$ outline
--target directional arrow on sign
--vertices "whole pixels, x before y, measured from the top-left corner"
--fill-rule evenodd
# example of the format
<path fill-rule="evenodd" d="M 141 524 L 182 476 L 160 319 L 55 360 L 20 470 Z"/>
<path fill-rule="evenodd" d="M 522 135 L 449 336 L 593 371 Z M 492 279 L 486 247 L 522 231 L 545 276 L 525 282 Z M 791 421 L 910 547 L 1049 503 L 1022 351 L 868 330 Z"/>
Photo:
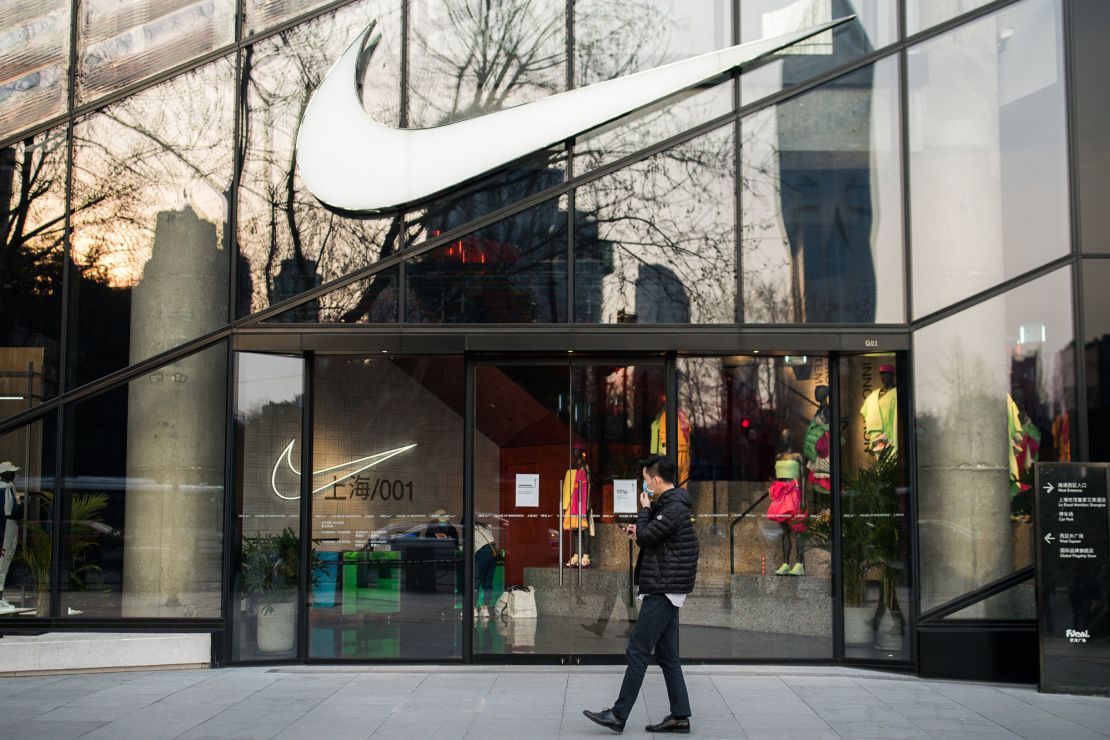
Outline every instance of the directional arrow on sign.
<path fill-rule="evenodd" d="M 1045 488 L 1045 492 L 1049 494 L 1051 494 L 1054 490 L 1054 486 L 1051 482 L 1047 482 Z"/>
<path fill-rule="evenodd" d="M 1051 544 L 1054 539 L 1053 534 L 1049 533 L 1044 536 L 1044 539 L 1047 543 Z"/>

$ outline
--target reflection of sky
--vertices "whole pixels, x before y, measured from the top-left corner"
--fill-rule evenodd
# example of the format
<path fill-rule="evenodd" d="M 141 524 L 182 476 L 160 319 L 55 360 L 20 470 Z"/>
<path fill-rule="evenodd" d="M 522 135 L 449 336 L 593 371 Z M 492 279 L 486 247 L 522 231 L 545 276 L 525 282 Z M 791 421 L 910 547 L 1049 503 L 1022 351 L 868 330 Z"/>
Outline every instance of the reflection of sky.
<path fill-rule="evenodd" d="M 303 392 L 302 359 L 296 358 L 243 352 L 238 354 L 237 381 L 237 414 L 242 418 L 260 410 L 268 404 L 288 403 L 297 401 Z"/>
<path fill-rule="evenodd" d="M 1051 0 L 1028 0 L 911 48 L 908 58 L 907 73 L 909 101 L 908 136 L 910 152 L 914 298 L 914 316 L 926 315 L 1065 254 L 1068 250 L 1066 125 L 1061 46 L 1058 39 L 1059 4 Z"/>
<path fill-rule="evenodd" d="M 1070 269 L 1063 268 L 918 331 L 915 336 L 915 360 L 918 413 L 938 416 L 947 412 L 958 413 L 958 393 L 984 392 L 1001 398 L 1011 388 L 1010 362 L 1023 348 L 1027 356 L 1038 355 L 1041 401 L 1062 401 L 1063 384 L 1071 385 L 1061 374 L 1063 354 L 1073 338 Z M 1018 347 L 1023 326 L 1035 334 L 1043 327 L 1045 341 Z"/>
<path fill-rule="evenodd" d="M 74 255 L 79 264 L 87 264 L 96 253 L 96 269 L 106 275 L 113 286 L 132 286 L 140 277 L 151 252 L 157 213 L 192 208 L 201 219 L 216 224 L 218 234 L 227 218 L 226 190 L 231 182 L 234 68 L 230 59 L 223 59 L 128 98 L 77 123 L 75 127 L 74 177 L 75 225 L 72 239 Z"/>

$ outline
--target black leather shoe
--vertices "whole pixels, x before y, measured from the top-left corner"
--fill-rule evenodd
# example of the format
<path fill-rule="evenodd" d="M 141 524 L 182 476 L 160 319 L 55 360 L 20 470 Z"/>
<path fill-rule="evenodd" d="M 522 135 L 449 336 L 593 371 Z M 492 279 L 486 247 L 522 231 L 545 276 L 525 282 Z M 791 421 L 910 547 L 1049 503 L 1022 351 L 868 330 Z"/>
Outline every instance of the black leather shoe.
<path fill-rule="evenodd" d="M 676 718 L 668 714 L 660 723 L 646 726 L 645 731 L 653 733 L 664 733 L 669 732 L 686 734 L 690 734 L 690 723 L 688 718 Z"/>
<path fill-rule="evenodd" d="M 625 720 L 619 719 L 612 711 L 610 707 L 599 712 L 584 710 L 583 713 L 587 718 L 594 722 L 618 733 L 622 733 L 625 726 Z"/>

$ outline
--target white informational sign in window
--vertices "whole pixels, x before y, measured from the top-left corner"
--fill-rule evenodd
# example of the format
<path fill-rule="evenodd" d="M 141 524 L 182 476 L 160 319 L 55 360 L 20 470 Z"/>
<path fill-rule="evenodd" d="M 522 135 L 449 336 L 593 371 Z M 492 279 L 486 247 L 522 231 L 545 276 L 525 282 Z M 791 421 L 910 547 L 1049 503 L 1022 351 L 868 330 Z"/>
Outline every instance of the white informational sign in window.
<path fill-rule="evenodd" d="M 516 507 L 539 507 L 539 474 L 517 474 L 515 491 L 516 493 Z"/>
<path fill-rule="evenodd" d="M 639 481 L 635 479 L 614 479 L 614 495 L 613 510 L 614 514 L 634 514 L 638 511 L 637 500 L 638 487 Z"/>

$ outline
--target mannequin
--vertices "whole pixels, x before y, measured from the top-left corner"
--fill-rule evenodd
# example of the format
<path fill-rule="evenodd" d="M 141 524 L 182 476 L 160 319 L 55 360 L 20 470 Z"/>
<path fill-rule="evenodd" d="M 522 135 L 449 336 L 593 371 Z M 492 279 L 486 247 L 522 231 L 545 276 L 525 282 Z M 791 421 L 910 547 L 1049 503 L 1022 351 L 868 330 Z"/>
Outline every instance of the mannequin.
<path fill-rule="evenodd" d="M 897 450 L 897 390 L 895 386 L 895 367 L 891 364 L 881 364 L 879 370 L 881 386 L 868 395 L 860 411 L 865 423 L 864 435 L 867 451 L 876 458 L 886 449 Z"/>
<path fill-rule="evenodd" d="M 18 496 L 14 483 L 15 472 L 20 469 L 7 460 L 0 464 L 0 547 L 2 551 L 0 555 L 0 614 L 12 612 L 16 609 L 3 598 L 3 593 L 7 575 L 14 557 L 17 543 L 18 521 L 21 517 L 21 510 L 22 497 Z"/>
<path fill-rule="evenodd" d="M 691 426 L 685 414 L 679 409 L 678 416 L 678 447 L 676 460 L 678 480 L 677 487 L 685 487 L 689 479 L 691 463 L 690 446 Z M 652 454 L 667 454 L 667 434 L 666 411 L 662 410 L 657 416 L 651 427 L 651 439 L 650 450 Z"/>
<path fill-rule="evenodd" d="M 563 483 L 561 508 L 563 513 L 563 529 L 570 533 L 570 550 L 573 554 L 567 563 L 567 567 L 591 568 L 590 554 L 592 537 L 594 533 L 592 510 L 590 503 L 590 478 L 586 450 L 582 445 L 575 445 L 573 451 L 573 467 L 566 472 Z"/>
<path fill-rule="evenodd" d="M 804 552 L 799 534 L 807 529 L 806 522 L 807 515 L 799 482 L 801 466 L 796 460 L 780 459 L 775 464 L 775 480 L 771 485 L 769 491 L 771 502 L 767 514 L 768 520 L 779 522 L 782 532 L 783 563 L 775 573 L 776 576 L 804 576 Z M 797 555 L 791 567 L 792 552 Z"/>
<path fill-rule="evenodd" d="M 828 385 L 818 385 L 814 391 L 814 397 L 818 407 L 811 420 L 806 432 L 803 449 L 809 481 L 812 485 L 813 493 L 830 494 L 831 484 L 829 421 L 830 408 L 828 404 L 829 390 Z"/>

